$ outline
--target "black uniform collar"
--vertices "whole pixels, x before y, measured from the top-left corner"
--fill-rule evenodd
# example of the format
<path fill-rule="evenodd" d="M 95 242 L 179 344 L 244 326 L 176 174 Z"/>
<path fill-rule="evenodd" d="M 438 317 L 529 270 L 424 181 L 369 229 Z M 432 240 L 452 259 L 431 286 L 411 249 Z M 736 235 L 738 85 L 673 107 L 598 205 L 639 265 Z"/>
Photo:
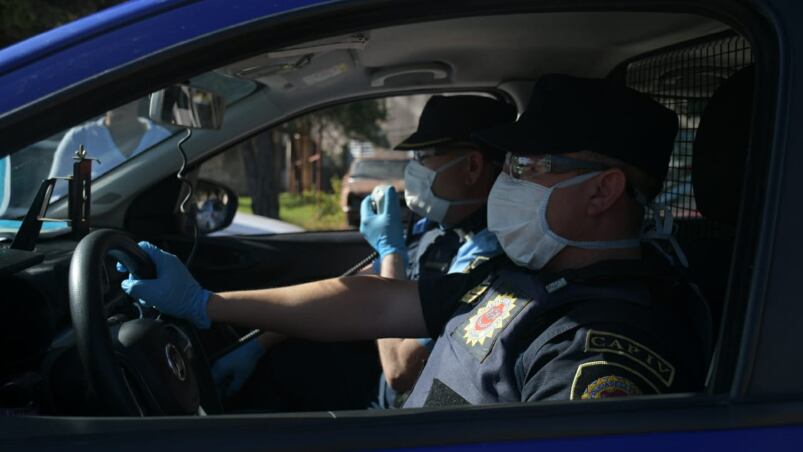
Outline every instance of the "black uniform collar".
<path fill-rule="evenodd" d="M 450 228 L 444 228 L 448 230 L 450 229 L 455 231 L 462 235 L 468 235 L 476 233 L 487 228 L 487 204 L 483 204 L 477 211 L 473 213 L 462 222 Z"/>
<path fill-rule="evenodd" d="M 585 267 L 557 272 L 537 272 L 537 277 L 542 280 L 547 288 L 551 286 L 558 288 L 570 283 L 575 284 L 605 284 L 626 281 L 640 280 L 645 281 L 678 281 L 681 277 L 678 271 L 659 258 L 648 255 L 644 255 L 641 259 L 623 259 L 607 260 L 595 263 Z"/>

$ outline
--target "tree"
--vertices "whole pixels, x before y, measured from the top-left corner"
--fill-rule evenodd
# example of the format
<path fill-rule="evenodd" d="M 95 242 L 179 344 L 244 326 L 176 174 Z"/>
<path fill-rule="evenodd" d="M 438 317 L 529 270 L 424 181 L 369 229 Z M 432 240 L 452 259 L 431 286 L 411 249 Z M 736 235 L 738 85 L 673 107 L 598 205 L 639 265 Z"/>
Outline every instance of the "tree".
<path fill-rule="evenodd" d="M 23 39 L 67 23 L 102 9 L 121 3 L 124 0 L 0 0 L 0 47 L 5 47 Z"/>
<path fill-rule="evenodd" d="M 319 154 L 319 159 L 323 157 L 321 137 L 325 131 L 336 132 L 354 139 L 369 141 L 380 147 L 388 147 L 388 142 L 379 123 L 387 118 L 386 104 L 384 99 L 348 103 L 302 116 L 256 136 L 241 145 L 247 175 L 249 191 L 252 197 L 252 210 L 254 214 L 277 218 L 279 213 L 279 197 L 282 163 L 284 156 L 283 143 L 290 141 L 296 149 L 300 143 L 310 143 L 313 149 L 306 149 L 304 153 L 299 149 L 293 150 L 300 155 Z"/>

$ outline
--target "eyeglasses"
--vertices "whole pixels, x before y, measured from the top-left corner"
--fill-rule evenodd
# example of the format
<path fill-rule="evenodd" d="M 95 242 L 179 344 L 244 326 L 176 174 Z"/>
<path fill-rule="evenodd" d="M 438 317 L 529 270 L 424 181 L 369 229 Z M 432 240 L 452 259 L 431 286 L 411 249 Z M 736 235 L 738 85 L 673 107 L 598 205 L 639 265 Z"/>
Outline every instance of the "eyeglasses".
<path fill-rule="evenodd" d="M 440 147 L 428 148 L 417 150 L 412 151 L 413 159 L 418 162 L 423 164 L 426 159 L 437 156 L 448 154 L 455 151 L 469 151 L 473 149 L 467 146 L 454 145 L 449 147 Z"/>
<path fill-rule="evenodd" d="M 427 149 L 417 150 L 412 151 L 413 159 L 418 162 L 423 164 L 426 159 L 448 153 L 451 150 L 447 150 L 430 148 L 431 149 Z"/>
<path fill-rule="evenodd" d="M 516 179 L 521 179 L 525 180 L 541 176 L 552 173 L 562 173 L 575 170 L 583 170 L 600 171 L 610 169 L 610 167 L 601 163 L 580 160 L 560 155 L 548 154 L 534 158 L 523 156 L 518 156 L 507 152 L 502 170 Z"/>

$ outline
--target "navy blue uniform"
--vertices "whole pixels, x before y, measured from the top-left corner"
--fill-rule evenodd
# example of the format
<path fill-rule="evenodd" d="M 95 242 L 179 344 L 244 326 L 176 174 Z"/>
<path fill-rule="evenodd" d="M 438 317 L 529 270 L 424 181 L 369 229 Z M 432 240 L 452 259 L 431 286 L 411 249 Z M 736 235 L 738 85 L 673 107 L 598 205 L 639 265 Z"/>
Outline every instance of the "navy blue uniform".
<path fill-rule="evenodd" d="M 437 280 L 420 280 L 420 295 L 428 331 L 437 341 L 429 360 L 404 407 L 497 403 L 548 400 L 590 399 L 700 390 L 703 385 L 710 339 L 706 305 L 668 268 L 642 260 L 602 262 L 580 270 L 551 275 L 516 266 L 505 258 L 496 258 L 468 274 L 452 274 Z"/>
<path fill-rule="evenodd" d="M 501 247 L 494 234 L 486 228 L 486 211 L 484 207 L 457 227 L 449 229 L 441 228 L 427 219 L 423 219 L 416 223 L 412 231 L 412 239 L 408 247 L 408 255 L 409 263 L 407 269 L 408 280 L 438 278 L 448 273 L 468 272 L 476 266 L 502 253 Z M 383 373 L 379 383 L 379 407 L 384 408 L 397 407 L 401 400 L 396 392 L 387 383 Z M 418 338 L 421 345 L 430 352 L 435 342 L 430 338 Z"/>

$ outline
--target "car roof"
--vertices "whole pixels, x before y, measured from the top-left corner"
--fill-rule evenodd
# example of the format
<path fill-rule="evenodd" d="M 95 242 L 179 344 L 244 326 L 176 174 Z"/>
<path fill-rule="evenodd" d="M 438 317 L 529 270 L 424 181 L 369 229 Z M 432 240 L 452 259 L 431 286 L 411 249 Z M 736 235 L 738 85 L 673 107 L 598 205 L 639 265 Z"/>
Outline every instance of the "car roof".
<path fill-rule="evenodd" d="M 523 91 L 514 98 L 521 110 L 531 81 L 546 72 L 561 72 L 584 76 L 604 76 L 625 59 L 686 39 L 693 39 L 727 29 L 726 25 L 709 18 L 690 14 L 616 11 L 486 15 L 367 27 L 363 31 L 332 36 L 282 48 L 273 48 L 267 39 L 260 54 L 245 55 L 219 69 L 234 76 L 256 80 L 269 88 L 270 101 L 284 111 L 301 113 L 305 108 L 342 102 L 347 99 L 426 90 L 482 90 Z M 169 64 L 178 50 L 236 33 L 244 34 L 255 23 L 322 2 L 313 0 L 289 2 L 255 2 L 243 0 L 156 1 L 146 0 L 112 8 L 0 51 L 0 131 L 14 132 L 13 123 L 26 115 L 34 115 L 49 102 L 60 102 L 74 92 L 79 96 L 132 67 Z M 19 134 L 7 133 L 5 150 L 21 146 Z M 36 121 L 39 128 L 70 126 L 50 121 Z M 37 130 L 39 139 L 58 130 Z M 76 120 L 86 119 L 101 111 L 88 111 Z M 119 104 L 133 99 L 116 97 Z M 88 102 L 75 103 L 85 109 Z M 236 52 L 223 58 L 237 58 Z M 126 91 L 131 97 L 141 93 Z M 152 82 L 151 91 L 160 86 Z"/>
<path fill-rule="evenodd" d="M 330 3 L 320 0 L 306 0 L 259 2 L 240 0 L 141 0 L 127 2 L 96 13 L 33 37 L 4 49 L 0 50 L 0 119 L 37 100 L 165 49 L 196 38 L 268 16 L 320 3 Z"/>

